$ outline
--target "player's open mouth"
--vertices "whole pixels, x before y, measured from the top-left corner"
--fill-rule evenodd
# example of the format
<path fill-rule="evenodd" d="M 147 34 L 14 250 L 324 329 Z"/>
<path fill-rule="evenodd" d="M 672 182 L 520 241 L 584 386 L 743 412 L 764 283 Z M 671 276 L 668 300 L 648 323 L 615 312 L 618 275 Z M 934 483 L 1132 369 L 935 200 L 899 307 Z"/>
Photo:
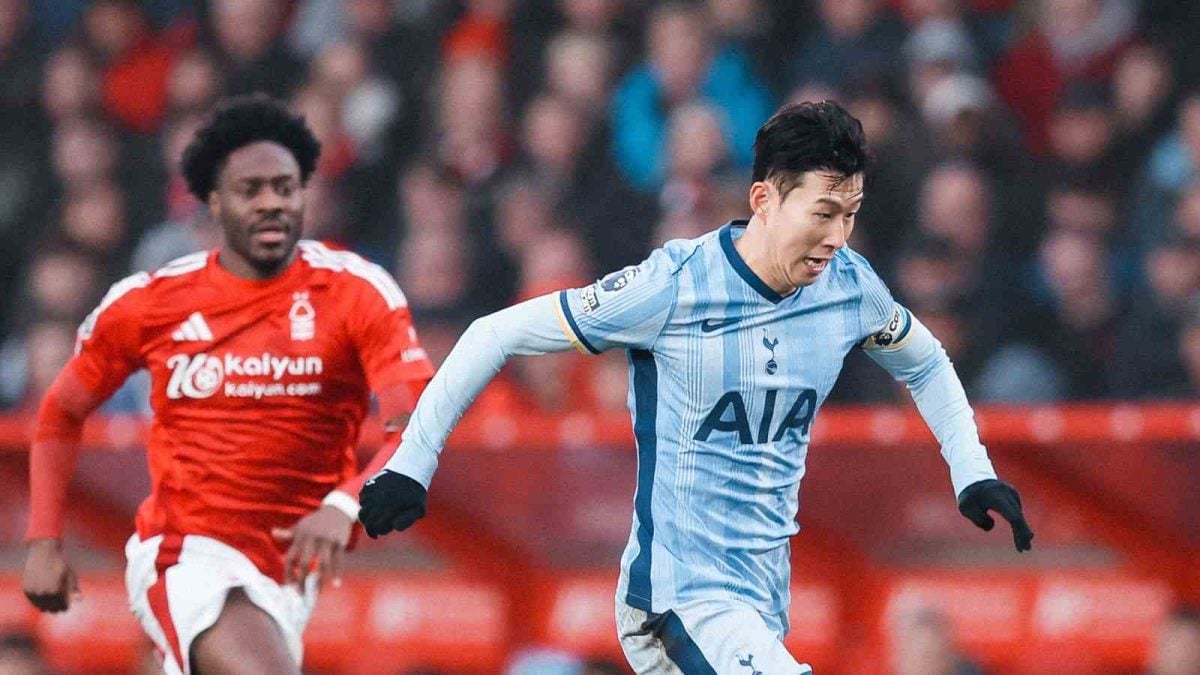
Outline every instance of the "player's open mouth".
<path fill-rule="evenodd" d="M 824 270 L 828 264 L 829 260 L 828 258 L 823 258 L 805 257 L 804 262 L 810 270 L 818 273 Z"/>
<path fill-rule="evenodd" d="M 286 239 L 287 235 L 287 229 L 279 226 L 269 225 L 258 229 L 253 232 L 252 236 L 258 243 L 262 244 L 271 245 L 283 243 Z"/>

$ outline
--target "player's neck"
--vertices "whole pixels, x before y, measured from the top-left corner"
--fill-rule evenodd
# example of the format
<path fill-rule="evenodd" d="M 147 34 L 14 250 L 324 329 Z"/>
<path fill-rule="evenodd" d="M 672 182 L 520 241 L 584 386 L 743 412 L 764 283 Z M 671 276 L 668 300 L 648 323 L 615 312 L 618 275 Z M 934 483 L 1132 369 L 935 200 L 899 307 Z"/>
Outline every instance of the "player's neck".
<path fill-rule="evenodd" d="M 734 248 L 752 272 L 770 288 L 783 297 L 787 297 L 798 289 L 790 284 L 782 270 L 778 268 L 770 254 L 769 245 L 763 225 L 756 216 L 751 218 L 742 236 L 733 241 Z"/>
<path fill-rule="evenodd" d="M 218 254 L 217 261 L 220 266 L 235 276 L 252 281 L 265 281 L 278 276 L 288 269 L 295 258 L 296 253 L 295 249 L 284 259 L 278 263 L 269 267 L 263 267 L 252 264 L 249 260 L 235 252 L 227 245 L 221 248 Z"/>

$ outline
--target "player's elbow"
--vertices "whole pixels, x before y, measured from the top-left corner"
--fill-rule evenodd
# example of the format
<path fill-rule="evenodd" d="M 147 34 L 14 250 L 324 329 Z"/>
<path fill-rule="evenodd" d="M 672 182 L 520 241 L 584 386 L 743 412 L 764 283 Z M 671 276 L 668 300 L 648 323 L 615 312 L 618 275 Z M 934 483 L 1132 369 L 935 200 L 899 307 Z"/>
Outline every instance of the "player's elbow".
<path fill-rule="evenodd" d="M 40 404 L 38 414 L 39 421 L 51 420 L 82 423 L 86 418 L 98 405 L 96 398 L 82 383 L 72 369 L 68 366 L 62 370 L 45 393 Z"/>
<path fill-rule="evenodd" d="M 497 349 L 502 353 L 504 358 L 510 356 L 511 350 L 502 337 L 502 322 L 497 313 L 493 313 L 476 319 L 470 324 L 460 340 L 460 343 L 468 345 L 476 352 L 486 349 Z"/>

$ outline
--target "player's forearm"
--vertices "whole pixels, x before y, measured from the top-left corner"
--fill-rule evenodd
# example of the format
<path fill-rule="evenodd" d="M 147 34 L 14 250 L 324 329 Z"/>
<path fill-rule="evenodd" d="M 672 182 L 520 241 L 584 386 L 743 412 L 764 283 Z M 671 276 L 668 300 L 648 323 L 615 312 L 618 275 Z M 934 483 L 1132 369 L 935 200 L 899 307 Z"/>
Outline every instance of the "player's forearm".
<path fill-rule="evenodd" d="M 410 476 L 427 488 L 437 467 L 439 453 L 451 431 L 481 391 L 495 376 L 510 357 L 516 355 L 537 355 L 572 349 L 560 326 L 555 305 L 557 293 L 536 298 L 476 320 L 465 332 L 424 391 L 403 434 L 400 446 L 384 468 Z"/>
<path fill-rule="evenodd" d="M 972 483 L 997 476 L 980 439 L 972 410 L 960 380 L 942 346 L 924 325 L 913 316 L 909 334 L 899 346 L 867 349 L 867 354 L 899 380 L 905 382 L 923 418 L 939 442 L 942 454 L 948 466 L 956 495 Z"/>
<path fill-rule="evenodd" d="M 339 485 L 334 492 L 341 492 L 356 504 L 356 498 L 366 480 L 383 469 L 392 451 L 400 441 L 402 433 L 421 394 L 428 384 L 428 379 L 420 379 L 403 381 L 393 385 L 380 388 L 375 393 L 378 405 L 378 415 L 383 427 L 384 437 L 383 442 L 362 471 Z M 339 504 L 349 504 L 345 500 L 335 496 Z"/>
<path fill-rule="evenodd" d="M 86 392 L 68 367 L 56 380 L 45 396 L 38 413 L 33 442 L 30 449 L 30 519 L 26 535 L 27 540 L 62 537 L 64 513 L 68 487 L 78 459 L 84 422 L 87 416 L 95 407 L 94 398 Z"/>

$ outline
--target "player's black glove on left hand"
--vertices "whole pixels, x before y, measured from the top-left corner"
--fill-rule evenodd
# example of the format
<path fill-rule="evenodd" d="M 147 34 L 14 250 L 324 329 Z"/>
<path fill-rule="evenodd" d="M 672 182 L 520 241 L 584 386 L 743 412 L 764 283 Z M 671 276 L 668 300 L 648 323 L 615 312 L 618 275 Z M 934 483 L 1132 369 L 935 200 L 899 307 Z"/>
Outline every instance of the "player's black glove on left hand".
<path fill-rule="evenodd" d="M 959 511 L 977 526 L 986 531 L 990 531 L 995 525 L 994 519 L 987 513 L 989 509 L 997 512 L 1012 525 L 1015 547 L 1020 552 L 1030 550 L 1034 534 L 1025 520 L 1019 494 L 1011 485 L 996 479 L 986 479 L 972 484 L 965 488 L 958 499 Z"/>
<path fill-rule="evenodd" d="M 427 491 L 420 483 L 408 476 L 389 470 L 384 470 L 365 483 L 359 498 L 360 505 L 359 520 L 364 526 L 366 533 L 373 539 L 393 531 L 403 531 L 425 515 Z"/>

